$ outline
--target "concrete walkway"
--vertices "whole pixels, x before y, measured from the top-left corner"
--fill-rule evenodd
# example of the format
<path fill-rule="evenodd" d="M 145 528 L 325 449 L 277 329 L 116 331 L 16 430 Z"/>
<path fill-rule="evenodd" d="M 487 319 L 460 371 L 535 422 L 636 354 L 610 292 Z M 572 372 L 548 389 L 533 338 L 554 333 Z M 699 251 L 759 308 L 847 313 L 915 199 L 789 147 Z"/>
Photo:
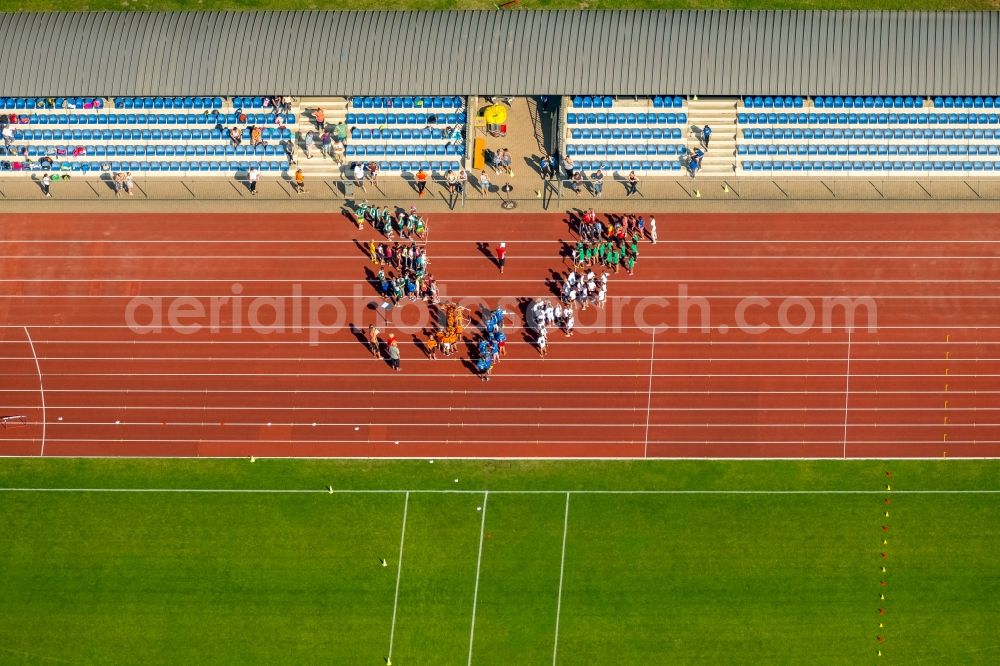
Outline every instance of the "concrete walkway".
<path fill-rule="evenodd" d="M 594 198 L 587 189 L 580 196 L 551 182 L 544 185 L 533 172 L 518 175 L 518 187 L 509 194 L 516 206 L 508 211 L 501 206 L 508 196 L 495 190 L 484 196 L 471 187 L 465 200 L 449 200 L 444 183 L 431 183 L 424 198 L 418 198 L 411 184 L 398 178 L 386 178 L 362 191 L 333 180 L 307 180 L 307 193 L 295 194 L 286 177 L 262 176 L 257 197 L 252 197 L 245 183 L 229 179 L 209 178 L 179 180 L 159 177 L 139 179 L 135 196 L 116 199 L 109 182 L 81 178 L 52 183 L 52 199 L 43 199 L 37 182 L 24 178 L 0 180 L 0 204 L 4 211 L 103 212 L 146 210 L 153 211 L 233 211 L 336 212 L 363 200 L 382 205 L 417 206 L 423 213 L 455 211 L 501 213 L 560 211 L 593 207 L 598 212 L 649 211 L 708 212 L 733 211 L 911 211 L 1000 212 L 1000 179 L 975 181 L 958 179 L 929 181 L 844 179 L 840 180 L 798 179 L 648 179 L 640 184 L 639 195 L 626 198 L 622 183 L 607 182 L 603 198 Z"/>

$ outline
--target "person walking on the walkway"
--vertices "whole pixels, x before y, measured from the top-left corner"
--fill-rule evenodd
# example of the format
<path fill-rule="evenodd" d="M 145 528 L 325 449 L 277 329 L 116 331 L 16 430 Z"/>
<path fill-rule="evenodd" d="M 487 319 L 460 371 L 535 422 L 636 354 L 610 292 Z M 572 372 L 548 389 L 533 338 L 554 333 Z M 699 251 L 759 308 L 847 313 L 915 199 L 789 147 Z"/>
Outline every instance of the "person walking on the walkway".
<path fill-rule="evenodd" d="M 491 187 L 491 183 L 488 176 L 487 172 L 484 168 L 479 177 L 479 186 L 480 190 L 481 198 L 486 196 L 490 191 Z"/>
<path fill-rule="evenodd" d="M 40 184 L 44 197 L 51 198 L 50 185 L 51 187 L 51 180 L 49 174 L 45 173 L 42 178 Z"/>
<path fill-rule="evenodd" d="M 496 253 L 498 267 L 499 265 L 500 274 L 503 275 L 505 266 L 506 252 L 506 246 L 505 242 L 501 242 L 498 247 Z"/>
<path fill-rule="evenodd" d="M 599 198 L 602 197 L 603 191 L 604 171 L 599 167 L 592 177 L 593 187 L 593 192 L 594 196 Z"/>
<path fill-rule="evenodd" d="M 296 192 L 301 193 L 306 193 L 304 175 L 301 169 L 297 169 L 294 175 L 294 185 Z"/>
<path fill-rule="evenodd" d="M 255 196 L 257 193 L 257 187 L 258 183 L 259 173 L 256 167 L 250 167 L 248 174 L 249 189 L 251 194 Z"/>
<path fill-rule="evenodd" d="M 131 172 L 125 173 L 124 186 L 126 193 L 130 196 L 134 195 L 133 188 L 134 190 L 134 177 Z"/>
<path fill-rule="evenodd" d="M 428 175 L 421 167 L 416 174 L 415 177 L 416 186 L 419 198 L 424 196 L 424 195 L 428 178 Z"/>
<path fill-rule="evenodd" d="M 705 149 L 708 150 L 709 146 L 709 143 L 712 132 L 711 128 L 707 124 L 703 127 L 701 135 L 702 143 Z"/>
<path fill-rule="evenodd" d="M 638 179 L 634 171 L 630 171 L 625 185 L 626 192 L 626 196 L 638 193 Z"/>
<path fill-rule="evenodd" d="M 390 367 L 395 371 L 400 371 L 400 352 L 398 344 L 390 344 L 388 347 L 388 355 Z"/>

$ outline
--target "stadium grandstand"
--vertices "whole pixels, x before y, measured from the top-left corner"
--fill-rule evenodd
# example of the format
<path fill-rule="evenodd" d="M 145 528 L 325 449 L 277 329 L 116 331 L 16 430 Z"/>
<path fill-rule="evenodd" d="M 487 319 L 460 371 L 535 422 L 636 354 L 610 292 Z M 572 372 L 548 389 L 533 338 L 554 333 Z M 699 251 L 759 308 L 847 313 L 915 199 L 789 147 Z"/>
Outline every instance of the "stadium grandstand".
<path fill-rule="evenodd" d="M 295 168 L 326 177 L 347 177 L 352 163 L 377 163 L 382 173 L 407 175 L 479 167 L 492 147 L 483 117 L 488 95 L 550 100 L 550 151 L 574 159 L 577 170 L 676 176 L 685 172 L 723 176 L 900 175 L 1000 175 L 1000 13 L 656 11 L 447 12 L 375 12 L 101 13 L 7 13 L 0 24 L 0 47 L 6 65 L 0 75 L 0 114 L 6 154 L 0 161 L 0 175 L 14 177 L 49 171 L 93 176 L 122 171 L 164 176 L 240 176 L 251 168 L 283 174 Z M 596 45 L 615 50 L 615 58 L 587 57 Z M 32 45 L 52 45 L 41 64 Z M 260 56 L 262 42 L 285 57 Z M 711 127 L 711 149 L 702 151 L 705 126 Z"/>

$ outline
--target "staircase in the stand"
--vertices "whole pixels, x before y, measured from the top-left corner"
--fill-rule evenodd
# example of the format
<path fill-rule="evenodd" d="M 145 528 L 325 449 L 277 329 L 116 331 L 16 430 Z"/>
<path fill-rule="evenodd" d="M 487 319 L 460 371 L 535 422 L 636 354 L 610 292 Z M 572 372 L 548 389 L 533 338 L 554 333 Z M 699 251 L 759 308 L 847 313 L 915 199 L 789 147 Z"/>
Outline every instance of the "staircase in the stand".
<path fill-rule="evenodd" d="M 700 146 L 700 131 L 707 123 L 712 130 L 709 148 L 702 162 L 702 168 L 698 173 L 698 177 L 730 177 L 734 174 L 736 163 L 736 149 L 737 127 L 736 99 L 713 99 L 699 100 L 688 100 L 688 118 L 689 130 L 686 143 L 690 149 Z"/>
<path fill-rule="evenodd" d="M 346 121 L 348 99 L 343 97 L 325 97 L 323 98 L 296 98 L 292 109 L 298 121 L 293 129 L 296 143 L 296 159 L 305 176 L 328 178 L 340 177 L 342 172 L 332 158 L 321 156 L 319 149 L 319 133 L 317 133 L 315 148 L 311 159 L 307 159 L 304 152 L 304 136 L 311 130 L 316 132 L 316 128 L 312 121 L 314 109 L 320 108 L 324 110 L 326 125 L 333 126 Z"/>

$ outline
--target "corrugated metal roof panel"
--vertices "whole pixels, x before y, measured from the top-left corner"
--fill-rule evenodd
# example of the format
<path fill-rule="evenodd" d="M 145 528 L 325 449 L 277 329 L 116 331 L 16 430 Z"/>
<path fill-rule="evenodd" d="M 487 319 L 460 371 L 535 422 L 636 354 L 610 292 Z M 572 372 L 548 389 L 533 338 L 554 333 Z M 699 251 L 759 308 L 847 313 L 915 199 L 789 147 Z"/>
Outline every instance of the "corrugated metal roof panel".
<path fill-rule="evenodd" d="M 525 94 L 872 95 L 1000 95 L 1000 12 L 917 13 L 913 12 L 639 11 L 284 12 L 98 13 L 0 13 L 0 96 L 124 95 L 257 95 L 287 93 L 302 95 Z"/>

